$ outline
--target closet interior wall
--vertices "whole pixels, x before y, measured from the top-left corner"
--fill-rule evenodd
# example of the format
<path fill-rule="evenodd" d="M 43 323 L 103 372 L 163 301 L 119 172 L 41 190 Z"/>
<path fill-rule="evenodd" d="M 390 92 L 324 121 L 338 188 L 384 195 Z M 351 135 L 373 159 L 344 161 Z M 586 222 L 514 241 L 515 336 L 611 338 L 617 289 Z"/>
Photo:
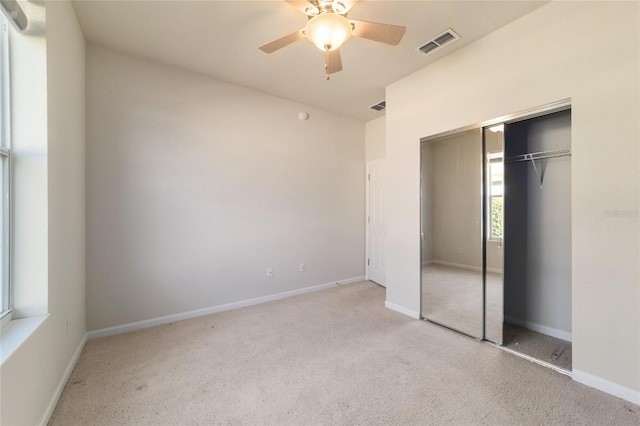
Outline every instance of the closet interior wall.
<path fill-rule="evenodd" d="M 531 161 L 509 162 L 509 158 L 528 153 L 571 148 L 571 112 L 568 110 L 506 125 L 505 138 L 504 263 L 504 318 L 507 322 L 571 342 L 571 162 L 569 157 L 550 158 L 536 161 L 537 173 Z"/>

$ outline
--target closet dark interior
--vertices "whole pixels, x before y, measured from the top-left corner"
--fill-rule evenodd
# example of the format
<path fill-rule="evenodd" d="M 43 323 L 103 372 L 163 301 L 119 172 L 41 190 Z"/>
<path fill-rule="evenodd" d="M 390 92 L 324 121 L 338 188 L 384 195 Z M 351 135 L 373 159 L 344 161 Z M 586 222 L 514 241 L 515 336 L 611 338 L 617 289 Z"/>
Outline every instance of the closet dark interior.
<path fill-rule="evenodd" d="M 568 106 L 531 117 L 522 117 L 423 139 L 421 145 L 421 272 L 422 283 L 421 312 L 424 319 L 476 338 L 492 342 L 506 349 L 566 371 L 571 369 L 571 112 Z"/>
<path fill-rule="evenodd" d="M 562 155 L 571 149 L 571 112 L 569 110 L 505 125 L 504 197 L 504 330 L 503 345 L 570 370 L 571 364 L 571 165 L 568 155 Z M 522 159 L 537 155 L 539 160 Z"/>

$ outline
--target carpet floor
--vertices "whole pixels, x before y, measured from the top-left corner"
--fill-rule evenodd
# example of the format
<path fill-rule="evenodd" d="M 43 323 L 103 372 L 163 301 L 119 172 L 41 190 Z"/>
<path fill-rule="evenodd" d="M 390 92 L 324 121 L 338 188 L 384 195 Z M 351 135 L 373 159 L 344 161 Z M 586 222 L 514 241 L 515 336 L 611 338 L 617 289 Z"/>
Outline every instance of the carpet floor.
<path fill-rule="evenodd" d="M 424 317 L 475 337 L 483 338 L 483 306 L 482 275 L 481 271 L 475 271 L 437 264 L 422 266 L 422 313 Z M 487 336 L 498 341 L 502 341 L 503 311 L 503 292 L 502 275 L 488 272 L 487 277 Z"/>
<path fill-rule="evenodd" d="M 361 282 L 295 297 L 91 341 L 87 343 L 53 414 L 49 425 L 181 425 L 214 424 L 305 425 L 325 424 L 356 425 L 494 424 L 639 425 L 640 407 L 580 384 L 563 375 L 507 353 L 495 347 L 384 308 L 385 290 L 371 282 Z"/>
<path fill-rule="evenodd" d="M 482 272 L 474 271 L 437 264 L 422 266 L 422 315 L 428 319 L 478 338 L 482 338 L 482 306 L 483 302 L 482 285 Z M 572 367 L 572 343 L 508 323 L 503 323 L 503 276 L 489 271 L 487 274 L 486 339 L 501 342 L 507 348 L 549 363 L 570 371 Z"/>
<path fill-rule="evenodd" d="M 572 371 L 572 343 L 564 340 L 540 333 L 508 323 L 504 323 L 504 338 L 503 345 L 508 348 L 546 362 L 557 366 L 569 371 Z"/>

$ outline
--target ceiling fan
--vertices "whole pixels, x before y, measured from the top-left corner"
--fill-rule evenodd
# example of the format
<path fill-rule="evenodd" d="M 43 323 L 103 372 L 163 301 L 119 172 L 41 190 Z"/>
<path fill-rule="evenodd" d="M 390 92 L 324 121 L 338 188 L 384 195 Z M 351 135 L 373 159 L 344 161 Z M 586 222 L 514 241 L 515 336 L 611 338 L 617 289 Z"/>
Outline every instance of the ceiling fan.
<path fill-rule="evenodd" d="M 380 23 L 347 19 L 347 13 L 357 0 L 284 0 L 288 3 L 299 9 L 308 16 L 308 22 L 304 28 L 262 45 L 258 48 L 266 53 L 272 53 L 305 37 L 311 41 L 319 49 L 324 52 L 326 77 L 328 81 L 330 75 L 342 70 L 342 64 L 339 49 L 351 36 L 359 37 L 395 46 L 400 42 L 406 31 L 405 27 Z"/>

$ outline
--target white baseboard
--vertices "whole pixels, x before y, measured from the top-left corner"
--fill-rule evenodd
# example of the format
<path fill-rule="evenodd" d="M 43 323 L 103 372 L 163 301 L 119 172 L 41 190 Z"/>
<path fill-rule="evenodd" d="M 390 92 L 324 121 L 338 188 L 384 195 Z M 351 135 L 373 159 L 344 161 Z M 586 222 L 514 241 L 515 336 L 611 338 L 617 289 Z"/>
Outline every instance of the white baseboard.
<path fill-rule="evenodd" d="M 469 270 L 473 271 L 477 271 L 481 272 L 482 268 L 480 267 L 450 262 L 438 260 L 432 260 L 431 262 L 434 264 L 442 265 L 456 268 L 461 269 Z"/>
<path fill-rule="evenodd" d="M 561 330 L 547 326 L 541 325 L 536 323 L 505 315 L 504 317 L 504 321 L 524 328 L 567 341 L 572 343 L 572 333 Z"/>
<path fill-rule="evenodd" d="M 81 340 L 57 386 L 55 391 L 42 417 L 38 423 L 40 425 L 47 425 L 62 393 L 78 360 L 87 340 L 87 334 L 85 334 Z"/>
<path fill-rule="evenodd" d="M 479 272 L 483 271 L 481 267 L 474 266 L 444 261 L 438 260 L 428 260 L 426 261 L 422 261 L 422 266 L 427 266 L 433 264 L 437 264 L 451 267 L 461 269 L 469 270 Z M 487 268 L 487 272 L 489 272 L 498 274 L 502 274 L 504 272 L 500 269 L 496 268 Z"/>
<path fill-rule="evenodd" d="M 585 385 L 602 391 L 635 404 L 640 405 L 640 391 L 631 389 L 609 381 L 575 369 L 572 372 L 572 379 Z"/>
<path fill-rule="evenodd" d="M 389 309 L 393 310 L 411 317 L 415 319 L 420 319 L 420 313 L 415 311 L 410 310 L 406 308 L 393 303 L 388 301 L 385 301 L 385 307 Z"/>
<path fill-rule="evenodd" d="M 208 315 L 221 312 L 264 303 L 334 287 L 337 285 L 344 285 L 366 280 L 364 276 L 359 276 L 346 279 L 318 285 L 301 289 L 255 298 L 230 303 L 161 317 L 136 322 L 92 331 L 87 334 L 89 340 L 133 331 L 170 323 L 177 321 Z"/>
<path fill-rule="evenodd" d="M 363 276 L 357 276 L 359 277 L 355 277 L 335 282 L 325 284 L 321 285 L 326 287 L 324 288 L 328 288 L 335 284 L 336 285 L 344 285 L 368 280 Z M 295 290 L 297 291 L 301 291 L 300 295 L 301 294 L 302 294 L 315 291 L 314 289 L 319 286 L 314 286 L 316 287 L 311 287 L 309 288 L 310 290 L 305 289 L 301 290 Z M 296 291 L 292 291 L 291 293 L 295 292 Z M 284 294 L 286 293 L 281 293 Z M 287 297 L 289 296 L 284 296 Z"/>

